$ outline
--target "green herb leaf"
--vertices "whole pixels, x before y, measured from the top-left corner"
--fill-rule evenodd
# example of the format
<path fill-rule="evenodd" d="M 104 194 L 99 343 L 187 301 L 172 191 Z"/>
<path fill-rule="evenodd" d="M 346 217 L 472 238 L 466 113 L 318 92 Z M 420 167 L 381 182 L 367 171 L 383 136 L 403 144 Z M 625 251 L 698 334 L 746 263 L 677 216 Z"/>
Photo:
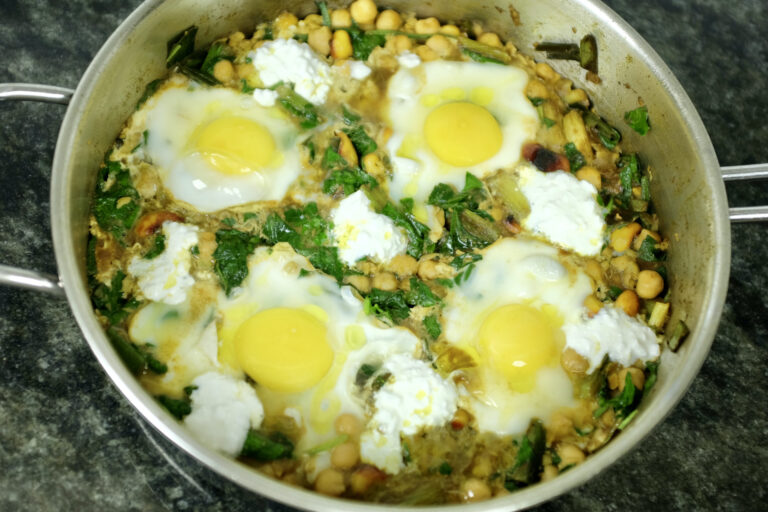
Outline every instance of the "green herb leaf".
<path fill-rule="evenodd" d="M 570 168 L 571 172 L 576 172 L 586 164 L 586 161 L 583 155 L 576 147 L 574 143 L 570 142 L 565 145 L 565 153 L 570 163 Z"/>
<path fill-rule="evenodd" d="M 114 328 L 107 329 L 107 336 L 113 347 L 128 369 L 135 375 L 140 374 L 146 367 L 146 359 L 144 353 L 135 345 L 129 341 L 121 332 Z"/>
<path fill-rule="evenodd" d="M 117 162 L 109 161 L 99 170 L 94 198 L 93 213 L 99 226 L 103 229 L 112 233 L 120 243 L 124 243 L 124 238 L 127 232 L 138 218 L 140 211 L 139 201 L 140 197 L 133 185 L 129 171 L 125 169 Z"/>
<path fill-rule="evenodd" d="M 260 432 L 253 430 L 249 430 L 241 452 L 241 456 L 252 458 L 261 461 L 269 461 L 286 458 L 291 458 L 293 453 L 293 445 L 282 433 L 274 433 L 268 436 Z"/>
<path fill-rule="evenodd" d="M 251 87 L 246 79 L 242 79 L 240 80 L 241 84 L 241 92 L 245 94 L 249 94 L 253 93 L 256 89 L 256 87 Z"/>
<path fill-rule="evenodd" d="M 535 419 L 530 425 L 527 432 L 521 440 L 519 448 L 514 465 L 505 472 L 504 485 L 506 489 L 512 491 L 536 483 L 540 478 L 543 456 L 546 449 L 546 436 L 545 431 L 541 422 Z"/>
<path fill-rule="evenodd" d="M 323 191 L 327 194 L 335 194 L 340 191 L 346 196 L 351 194 L 358 190 L 365 185 L 375 188 L 378 184 L 374 177 L 359 168 L 347 168 L 345 169 L 333 171 L 323 183 Z"/>
<path fill-rule="evenodd" d="M 345 129 L 343 130 L 348 136 L 358 154 L 362 157 L 375 151 L 378 147 L 375 141 L 370 137 L 366 133 L 362 126 L 358 126 L 351 129 Z"/>
<path fill-rule="evenodd" d="M 441 326 L 438 319 L 436 315 L 427 315 L 423 320 L 423 324 L 425 329 L 432 340 L 437 340 L 440 335 L 442 331 Z"/>
<path fill-rule="evenodd" d="M 288 209 L 284 211 L 285 221 L 298 230 L 302 237 L 308 240 L 314 245 L 321 245 L 328 240 L 328 233 L 330 230 L 330 224 L 319 213 L 316 202 L 309 202 L 302 208 Z"/>
<path fill-rule="evenodd" d="M 383 46 L 386 42 L 386 36 L 374 33 L 368 33 L 361 31 L 358 27 L 354 26 L 352 27 L 343 29 L 349 33 L 353 49 L 353 56 L 355 60 L 366 61 L 374 49 L 379 46 Z"/>
<path fill-rule="evenodd" d="M 443 475 L 449 475 L 452 473 L 453 469 L 451 465 L 447 462 L 442 462 L 438 468 L 438 472 Z"/>
<path fill-rule="evenodd" d="M 259 243 L 259 238 L 243 231 L 231 229 L 223 229 L 217 231 L 215 235 L 217 246 L 213 254 L 215 263 L 214 268 L 226 295 L 230 295 L 233 289 L 240 285 L 248 274 L 247 259 Z"/>
<path fill-rule="evenodd" d="M 192 411 L 189 399 L 175 399 L 164 395 L 160 395 L 155 397 L 160 404 L 164 406 L 176 419 L 181 420 Z"/>
<path fill-rule="evenodd" d="M 201 66 L 200 71 L 213 77 L 213 71 L 215 64 L 222 60 L 234 60 L 234 56 L 230 47 L 222 43 L 216 43 L 211 45 Z"/>
<path fill-rule="evenodd" d="M 320 1 L 315 3 L 321 15 L 324 26 L 331 27 L 331 18 L 329 10 L 325 1 Z"/>
<path fill-rule="evenodd" d="M 321 119 L 314 105 L 294 91 L 292 87 L 283 83 L 279 83 L 274 89 L 278 94 L 278 103 L 291 115 L 298 121 L 302 130 L 307 130 L 316 127 L 321 123 Z"/>
<path fill-rule="evenodd" d="M 136 105 L 136 110 L 139 110 L 144 103 L 153 95 L 154 95 L 158 88 L 163 83 L 163 79 L 157 79 L 148 83 L 142 95 L 138 101 Z"/>
<path fill-rule="evenodd" d="M 477 51 L 462 47 L 461 51 L 464 55 L 468 57 L 474 61 L 482 63 L 489 63 L 505 65 L 505 62 L 489 56 L 483 54 Z"/>
<path fill-rule="evenodd" d="M 406 253 L 416 259 L 420 258 L 423 254 L 433 252 L 435 247 L 429 238 L 430 229 L 425 225 L 421 223 L 409 212 L 399 208 L 391 203 L 387 203 L 382 210 L 381 213 L 389 217 L 394 221 L 395 225 L 405 230 L 408 239 L 408 243 Z"/>
<path fill-rule="evenodd" d="M 165 243 L 166 239 L 165 235 L 161 233 L 155 236 L 154 242 L 152 246 L 149 250 L 144 256 L 144 259 L 153 259 L 160 255 L 165 249 Z"/>
<path fill-rule="evenodd" d="M 168 41 L 167 46 L 167 51 L 166 66 L 169 68 L 185 59 L 194 52 L 194 45 L 196 34 L 198 30 L 197 26 L 192 25 L 179 33 Z"/>
<path fill-rule="evenodd" d="M 620 168 L 619 175 L 621 187 L 620 197 L 622 203 L 625 207 L 629 207 L 633 198 L 632 193 L 632 189 L 635 185 L 640 183 L 640 173 L 638 160 L 636 154 L 629 154 L 621 157 L 618 163 Z"/>
<path fill-rule="evenodd" d="M 234 227 L 237 222 L 235 218 L 229 217 L 228 217 L 221 220 L 222 224 L 223 224 L 231 228 Z"/>
<path fill-rule="evenodd" d="M 136 299 L 130 296 L 124 296 L 122 288 L 123 281 L 126 277 L 122 270 L 118 270 L 113 277 L 109 286 L 99 282 L 93 289 L 91 296 L 92 301 L 95 309 L 107 319 L 112 326 L 120 323 L 128 317 L 138 307 L 139 303 Z"/>
<path fill-rule="evenodd" d="M 650 129 L 648 110 L 646 106 L 643 106 L 625 113 L 624 118 L 628 125 L 634 130 L 641 135 L 647 134 Z"/>
<path fill-rule="evenodd" d="M 644 395 L 650 391 L 656 383 L 659 363 L 657 362 L 649 362 L 651 361 L 645 363 L 646 379 L 643 388 L 643 393 Z"/>
<path fill-rule="evenodd" d="M 657 241 L 650 236 L 646 236 L 641 244 L 637 255 L 640 260 L 648 262 L 656 262 L 666 260 L 666 254 L 664 250 L 656 249 Z"/>
<path fill-rule="evenodd" d="M 410 309 L 406 301 L 404 292 L 402 290 L 394 291 L 386 291 L 374 288 L 366 297 L 364 305 L 367 314 L 373 314 L 378 317 L 388 319 L 394 323 L 398 323 L 406 319 L 410 314 Z"/>
<path fill-rule="evenodd" d="M 405 294 L 406 301 L 409 305 L 413 306 L 420 305 L 418 306 L 428 307 L 436 305 L 441 303 L 441 301 L 430 289 L 423 281 L 415 277 L 411 277 L 409 283 L 411 288 Z"/>
<path fill-rule="evenodd" d="M 361 120 L 361 116 L 349 110 L 346 106 L 342 105 L 342 117 L 343 121 L 346 125 L 351 126 L 357 123 Z"/>
<path fill-rule="evenodd" d="M 607 123 L 599 116 L 592 112 L 588 111 L 583 113 L 583 117 L 586 127 L 596 133 L 602 144 L 608 149 L 614 149 L 621 139 L 620 132 Z"/>

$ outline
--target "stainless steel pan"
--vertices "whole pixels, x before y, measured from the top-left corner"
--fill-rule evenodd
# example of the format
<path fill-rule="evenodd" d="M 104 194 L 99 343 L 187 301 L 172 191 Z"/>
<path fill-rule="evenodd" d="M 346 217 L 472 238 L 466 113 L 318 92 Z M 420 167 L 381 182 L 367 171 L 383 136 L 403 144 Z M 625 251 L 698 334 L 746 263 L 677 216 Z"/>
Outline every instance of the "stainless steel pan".
<path fill-rule="evenodd" d="M 628 149 L 640 151 L 654 169 L 653 192 L 665 232 L 676 240 L 669 261 L 676 317 L 684 317 L 693 330 L 678 354 L 664 353 L 658 384 L 643 404 L 641 415 L 619 436 L 583 464 L 553 480 L 493 501 L 463 506 L 463 510 L 508 510 L 526 507 L 554 497 L 591 478 L 636 445 L 677 403 L 702 365 L 715 333 L 726 293 L 730 260 L 730 220 L 768 220 L 767 207 L 728 209 L 722 180 L 768 175 L 768 165 L 720 170 L 711 142 L 694 107 L 668 68 L 632 28 L 597 0 L 574 0 L 564 6 L 562 0 L 521 0 L 514 2 L 521 24 L 515 27 L 508 1 L 491 1 L 481 4 L 471 1 L 441 2 L 435 5 L 395 0 L 386 3 L 395 8 L 448 19 L 477 19 L 526 50 L 536 41 L 568 39 L 571 34 L 594 33 L 599 41 L 601 86 L 581 81 L 609 122 L 620 125 L 620 113 L 635 107 L 639 96 L 648 106 L 655 124 L 649 135 L 641 139 L 624 130 Z M 103 333 L 93 313 L 86 287 L 85 254 L 90 199 L 97 167 L 148 81 L 163 75 L 166 39 L 192 23 L 199 25 L 201 44 L 237 29 L 247 31 L 258 20 L 269 19 L 285 8 L 301 14 L 314 11 L 313 1 L 274 2 L 247 0 L 212 3 L 204 0 L 147 0 L 115 31 L 88 68 L 76 91 L 11 83 L 0 87 L 0 99 L 29 99 L 70 104 L 61 129 L 53 162 L 51 208 L 52 227 L 59 277 L 0 266 L 0 282 L 66 296 L 83 333 L 100 363 L 119 389 L 150 423 L 182 449 L 223 475 L 246 488 L 300 508 L 324 510 L 382 510 L 378 506 L 335 500 L 281 484 L 200 445 L 147 394 L 124 366 Z M 572 64 L 559 62 L 552 65 L 571 77 L 582 76 Z"/>

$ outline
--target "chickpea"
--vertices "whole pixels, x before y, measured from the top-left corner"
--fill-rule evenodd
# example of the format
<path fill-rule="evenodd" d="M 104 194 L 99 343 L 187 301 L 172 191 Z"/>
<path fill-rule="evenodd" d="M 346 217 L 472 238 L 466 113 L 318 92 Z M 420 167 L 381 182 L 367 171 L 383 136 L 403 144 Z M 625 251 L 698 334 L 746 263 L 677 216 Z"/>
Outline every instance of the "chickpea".
<path fill-rule="evenodd" d="M 345 282 L 355 288 L 362 293 L 365 294 L 369 293 L 371 289 L 371 281 L 369 277 L 364 275 L 350 275 L 345 277 Z"/>
<path fill-rule="evenodd" d="M 599 171 L 595 168 L 591 166 L 584 166 L 576 172 L 576 177 L 580 180 L 585 181 L 593 185 L 598 191 L 601 190 L 602 184 L 602 177 Z"/>
<path fill-rule="evenodd" d="M 440 28 L 440 24 L 438 20 L 434 17 L 428 17 L 430 18 L 421 19 L 417 20 L 415 24 L 415 32 L 418 34 L 429 34 L 438 32 Z"/>
<path fill-rule="evenodd" d="M 549 90 L 546 86 L 541 80 L 537 79 L 530 79 L 526 87 L 526 95 L 531 98 L 538 98 L 547 99 L 550 95 Z"/>
<path fill-rule="evenodd" d="M 583 451 L 573 444 L 567 443 L 562 443 L 557 448 L 557 452 L 561 459 L 560 466 L 562 468 L 572 465 L 578 464 L 584 461 L 586 457 Z"/>
<path fill-rule="evenodd" d="M 579 104 L 588 108 L 589 104 L 589 99 L 587 93 L 582 89 L 577 88 L 569 91 L 565 94 L 563 99 L 568 105 L 572 105 Z"/>
<path fill-rule="evenodd" d="M 348 32 L 344 30 L 336 30 L 333 34 L 331 48 L 331 54 L 334 59 L 345 59 L 351 57 L 353 51 L 350 37 Z"/>
<path fill-rule="evenodd" d="M 501 48 L 503 45 L 498 35 L 492 32 L 485 32 L 480 35 L 476 40 L 481 43 L 489 46 Z"/>
<path fill-rule="evenodd" d="M 245 40 L 245 36 L 243 32 L 237 31 L 230 35 L 228 39 L 228 45 L 233 46 Z"/>
<path fill-rule="evenodd" d="M 295 27 L 298 23 L 298 19 L 295 15 L 286 12 L 279 15 L 276 19 L 274 23 L 274 27 L 275 31 L 279 34 L 286 31 L 290 30 L 291 27 Z"/>
<path fill-rule="evenodd" d="M 362 158 L 362 165 L 364 170 L 370 174 L 375 177 L 384 177 L 386 173 L 386 169 L 384 165 L 379 156 L 374 153 L 369 153 Z"/>
<path fill-rule="evenodd" d="M 612 269 L 620 274 L 621 284 L 625 289 L 634 289 L 636 284 L 639 273 L 639 267 L 634 259 L 627 255 L 623 255 L 611 260 L 610 265 Z"/>
<path fill-rule="evenodd" d="M 556 72 L 546 63 L 541 62 L 536 64 L 535 69 L 537 75 L 546 81 L 554 81 L 557 77 Z"/>
<path fill-rule="evenodd" d="M 454 52 L 454 47 L 449 40 L 449 39 L 442 35 L 436 34 L 431 37 L 427 40 L 425 44 L 435 52 L 438 56 L 442 57 L 446 57 L 450 55 Z"/>
<path fill-rule="evenodd" d="M 547 481 L 551 480 L 556 477 L 559 473 L 557 469 L 554 465 L 548 464 L 544 466 L 541 478 L 542 481 Z"/>
<path fill-rule="evenodd" d="M 344 475 L 339 471 L 328 467 L 319 473 L 315 481 L 315 489 L 317 492 L 331 496 L 338 496 L 342 494 L 346 488 L 344 482 Z"/>
<path fill-rule="evenodd" d="M 417 272 L 418 266 L 418 261 L 414 258 L 406 254 L 394 256 L 387 266 L 388 270 L 400 276 L 409 276 Z"/>
<path fill-rule="evenodd" d="M 396 30 L 400 28 L 402 24 L 402 19 L 399 13 L 396 11 L 388 9 L 381 12 L 376 20 L 376 28 L 380 30 Z"/>
<path fill-rule="evenodd" d="M 350 4 L 349 11 L 353 20 L 360 25 L 366 25 L 373 24 L 378 14 L 378 10 L 373 0 L 356 0 Z"/>
<path fill-rule="evenodd" d="M 616 298 L 615 305 L 621 309 L 628 315 L 634 317 L 638 313 L 639 307 L 639 302 L 637 294 L 631 290 L 625 290 Z"/>
<path fill-rule="evenodd" d="M 492 461 L 489 455 L 485 454 L 481 454 L 476 456 L 472 466 L 472 475 L 479 478 L 484 478 L 488 477 L 492 474 L 494 470 L 493 466 Z"/>
<path fill-rule="evenodd" d="M 366 492 L 367 489 L 374 483 L 386 479 L 386 474 L 374 467 L 369 465 L 364 465 L 354 471 L 350 477 L 350 487 L 353 493 L 360 495 Z"/>
<path fill-rule="evenodd" d="M 561 365 L 567 372 L 577 374 L 584 374 L 589 368 L 589 363 L 586 359 L 571 348 L 566 348 L 561 355 Z"/>
<path fill-rule="evenodd" d="M 425 255 L 419 260 L 418 275 L 422 280 L 432 280 L 440 278 L 451 278 L 454 276 L 455 270 L 448 264 L 435 260 L 433 255 Z"/>
<path fill-rule="evenodd" d="M 471 502 L 482 501 L 491 498 L 491 491 L 487 484 L 481 480 L 476 478 L 469 478 L 462 485 L 462 500 L 466 502 Z"/>
<path fill-rule="evenodd" d="M 412 40 L 405 35 L 401 34 L 388 38 L 385 44 L 385 48 L 391 52 L 395 54 L 399 54 L 412 49 L 413 45 Z"/>
<path fill-rule="evenodd" d="M 335 421 L 334 426 L 337 433 L 342 434 L 346 434 L 351 437 L 357 437 L 362 430 L 362 425 L 359 419 L 352 414 L 345 413 L 338 416 Z"/>
<path fill-rule="evenodd" d="M 653 270 L 644 270 L 639 272 L 636 288 L 637 295 L 641 298 L 646 299 L 653 299 L 661 293 L 664 287 L 664 281 L 661 275 L 657 272 Z"/>
<path fill-rule="evenodd" d="M 594 295 L 590 295 L 585 299 L 584 304 L 590 312 L 591 316 L 596 314 L 603 308 L 603 303 Z"/>
<path fill-rule="evenodd" d="M 442 34 L 454 36 L 460 36 L 461 32 L 459 28 L 455 25 L 451 24 L 446 24 L 441 27 L 439 31 Z"/>
<path fill-rule="evenodd" d="M 352 19 L 350 13 L 347 9 L 336 9 L 331 11 L 331 25 L 334 27 L 345 28 L 351 26 Z"/>
<path fill-rule="evenodd" d="M 398 282 L 394 274 L 390 272 L 381 272 L 373 276 L 372 287 L 386 291 L 392 291 L 396 290 L 398 286 Z"/>
<path fill-rule="evenodd" d="M 340 130 L 335 132 L 335 134 L 339 139 L 339 154 L 351 167 L 357 167 L 358 163 L 358 156 L 354 146 L 351 140 L 347 134 Z"/>
<path fill-rule="evenodd" d="M 437 60 L 439 57 L 436 52 L 429 47 L 425 45 L 421 45 L 416 48 L 415 52 L 419 57 L 422 61 L 427 62 Z"/>
<path fill-rule="evenodd" d="M 309 14 L 304 18 L 303 22 L 306 27 L 310 29 L 315 29 L 323 25 L 323 20 L 321 15 L 317 14 Z"/>
<path fill-rule="evenodd" d="M 556 412 L 551 416 L 547 432 L 547 437 L 552 436 L 552 438 L 560 438 L 565 437 L 573 433 L 573 429 L 574 425 L 572 419 L 562 412 Z"/>
<path fill-rule="evenodd" d="M 641 225 L 635 222 L 633 222 L 625 226 L 617 229 L 611 233 L 610 244 L 613 249 L 618 252 L 624 252 L 629 248 L 634 238 L 642 229 Z"/>
<path fill-rule="evenodd" d="M 213 72 L 214 78 L 222 83 L 226 83 L 230 81 L 234 76 L 234 67 L 231 61 L 224 59 L 219 61 L 214 65 Z"/>
<path fill-rule="evenodd" d="M 316 29 L 309 33 L 308 38 L 308 43 L 310 47 L 320 54 L 326 56 L 330 54 L 330 43 L 332 36 L 330 28 L 325 26 Z"/>
<path fill-rule="evenodd" d="M 603 270 L 601 265 L 595 260 L 588 260 L 585 264 L 584 269 L 585 273 L 597 283 L 603 282 Z"/>
<path fill-rule="evenodd" d="M 639 369 L 634 367 L 624 368 L 618 372 L 618 387 L 619 391 L 623 391 L 625 387 L 626 379 L 627 374 L 629 374 L 632 382 L 636 389 L 642 389 L 645 383 L 645 376 L 643 371 Z"/>
<path fill-rule="evenodd" d="M 335 447 L 331 453 L 331 464 L 335 467 L 343 470 L 352 468 L 357 464 L 359 456 L 359 449 L 356 443 L 350 442 L 345 442 Z"/>

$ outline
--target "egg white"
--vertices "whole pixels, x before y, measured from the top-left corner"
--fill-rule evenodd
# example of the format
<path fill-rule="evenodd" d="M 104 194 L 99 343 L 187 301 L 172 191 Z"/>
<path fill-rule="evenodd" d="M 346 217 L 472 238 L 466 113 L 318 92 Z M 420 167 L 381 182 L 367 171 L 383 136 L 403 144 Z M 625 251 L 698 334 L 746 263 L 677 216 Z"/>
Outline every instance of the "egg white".
<path fill-rule="evenodd" d="M 468 62 L 433 61 L 410 67 L 401 67 L 390 79 L 387 92 L 389 104 L 386 110 L 386 118 L 394 131 L 386 146 L 393 168 L 393 175 L 389 187 L 391 196 L 396 200 L 412 196 L 417 202 L 424 202 L 437 183 L 447 183 L 461 189 L 467 171 L 481 178 L 499 169 L 513 166 L 520 158 L 523 141 L 534 138 L 538 124 L 537 113 L 524 93 L 528 78 L 524 71 L 514 67 Z M 425 122 L 432 109 L 453 101 L 466 101 L 486 108 L 498 122 L 502 133 L 502 146 L 494 156 L 474 166 L 454 166 L 440 160 L 428 146 L 423 133 Z"/>
<path fill-rule="evenodd" d="M 209 212 L 261 200 L 281 200 L 301 170 L 298 147 L 298 130 L 278 107 L 262 107 L 250 96 L 226 88 L 192 88 L 170 87 L 153 96 L 143 107 L 142 115 L 146 120 L 146 143 L 143 152 L 157 168 L 161 180 L 176 199 L 187 202 L 199 211 Z M 194 132 L 218 119 L 227 117 L 245 118 L 265 127 L 275 141 L 277 157 L 270 167 L 238 175 L 223 173 L 213 167 L 194 148 Z"/>

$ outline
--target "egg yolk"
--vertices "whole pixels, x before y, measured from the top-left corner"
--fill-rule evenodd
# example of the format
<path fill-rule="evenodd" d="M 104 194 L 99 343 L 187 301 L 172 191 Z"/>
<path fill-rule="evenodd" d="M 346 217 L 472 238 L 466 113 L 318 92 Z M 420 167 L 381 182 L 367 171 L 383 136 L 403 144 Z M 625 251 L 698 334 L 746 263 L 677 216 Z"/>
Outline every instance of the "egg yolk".
<path fill-rule="evenodd" d="M 211 122 L 200 129 L 194 141 L 195 149 L 213 168 L 224 174 L 236 175 L 249 173 L 269 166 L 275 158 L 276 148 L 275 140 L 269 131 L 262 125 L 249 119 L 238 117 L 222 117 Z"/>
<path fill-rule="evenodd" d="M 315 316 L 304 310 L 288 308 L 274 308 L 262 311 L 252 316 L 239 327 L 234 336 L 235 353 L 240 365 L 247 375 L 259 384 L 274 391 L 287 392 L 299 392 L 310 388 L 319 382 L 331 366 L 334 354 L 327 340 L 327 330 L 325 324 Z"/>
<path fill-rule="evenodd" d="M 550 365 L 557 360 L 558 346 L 556 339 L 557 330 L 549 316 L 537 309 L 523 304 L 511 304 L 497 309 L 488 316 L 481 326 L 479 340 L 484 358 L 488 364 L 504 377 L 512 390 L 523 393 L 532 390 L 536 383 L 536 373 L 544 366 Z"/>
<path fill-rule="evenodd" d="M 470 102 L 452 102 L 443 104 L 430 112 L 426 119 L 423 129 L 427 143 L 440 160 L 454 166 L 469 166 L 478 164 L 490 158 L 498 152 L 502 144 L 502 133 L 499 124 L 489 111 L 482 107 Z"/>

